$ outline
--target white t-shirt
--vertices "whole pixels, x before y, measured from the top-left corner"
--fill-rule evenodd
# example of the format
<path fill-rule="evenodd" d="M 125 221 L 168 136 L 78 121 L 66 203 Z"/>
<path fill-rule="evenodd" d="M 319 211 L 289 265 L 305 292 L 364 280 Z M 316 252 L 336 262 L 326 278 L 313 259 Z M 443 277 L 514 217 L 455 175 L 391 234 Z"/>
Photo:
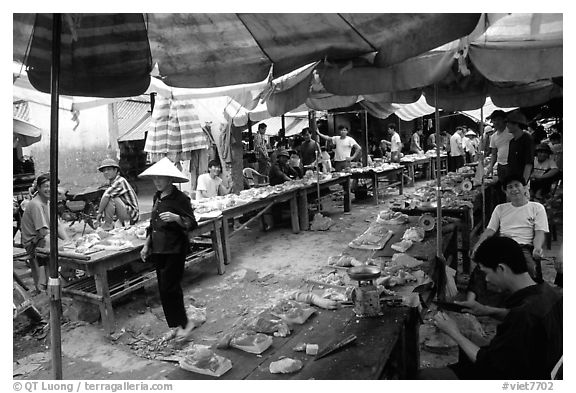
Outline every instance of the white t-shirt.
<path fill-rule="evenodd" d="M 199 176 L 197 180 L 197 186 L 196 191 L 206 191 L 209 197 L 213 197 L 218 196 L 218 190 L 221 183 L 222 185 L 222 179 L 218 176 L 212 179 L 208 173 L 204 173 Z M 203 199 L 199 192 L 196 195 L 196 199 Z"/>
<path fill-rule="evenodd" d="M 509 147 L 509 143 L 513 138 L 513 136 L 506 127 L 503 132 L 494 132 L 490 139 L 490 148 L 494 148 L 497 149 L 497 164 L 507 165 Z"/>
<path fill-rule="evenodd" d="M 464 150 L 463 143 L 461 135 L 457 132 L 454 132 L 450 139 L 450 153 L 452 157 L 459 156 L 463 156 L 464 154 Z"/>
<path fill-rule="evenodd" d="M 334 161 L 344 161 L 351 156 L 352 147 L 357 145 L 356 141 L 352 137 L 347 136 L 343 139 L 339 136 L 332 136 L 332 142 L 336 145 L 335 152 Z"/>
<path fill-rule="evenodd" d="M 500 235 L 510 237 L 520 244 L 524 244 L 533 245 L 534 234 L 536 230 L 549 231 L 547 216 L 544 206 L 537 202 L 530 201 L 524 205 L 519 207 L 513 206 L 510 202 L 497 205 L 493 212 L 488 226 L 491 230 L 500 231 Z"/>
<path fill-rule="evenodd" d="M 391 152 L 397 152 L 401 151 L 402 144 L 401 141 L 399 134 L 397 132 L 393 132 L 395 133 L 391 136 Z"/>

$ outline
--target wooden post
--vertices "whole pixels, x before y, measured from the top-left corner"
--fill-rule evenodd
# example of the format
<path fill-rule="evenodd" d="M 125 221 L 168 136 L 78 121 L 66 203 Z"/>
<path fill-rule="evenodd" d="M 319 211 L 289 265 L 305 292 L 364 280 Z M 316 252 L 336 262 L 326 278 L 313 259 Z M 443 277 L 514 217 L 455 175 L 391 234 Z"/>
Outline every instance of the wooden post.
<path fill-rule="evenodd" d="M 233 185 L 233 192 L 237 194 L 243 189 L 243 156 L 244 152 L 242 140 L 242 129 L 234 126 L 231 122 L 229 125 L 230 129 L 230 136 L 232 164 L 231 173 Z"/>
<path fill-rule="evenodd" d="M 50 330 L 53 379 L 62 380 L 61 324 L 61 288 L 58 273 L 58 205 L 58 158 L 59 98 L 60 64 L 61 22 L 61 14 L 53 14 L 52 36 L 51 85 L 51 111 L 50 134 L 50 221 L 49 225 L 50 231 L 50 248 L 48 292 L 50 304 Z"/>
<path fill-rule="evenodd" d="M 369 148 L 368 135 L 368 114 L 367 110 L 364 110 L 363 114 L 364 120 L 364 135 L 363 142 L 364 146 L 362 146 L 363 151 L 362 152 L 362 164 L 365 168 L 368 164 L 368 152 Z"/>
<path fill-rule="evenodd" d="M 248 150 L 253 151 L 254 149 L 254 139 L 252 127 L 252 121 L 248 120 L 248 124 L 249 138 L 248 136 L 249 141 L 249 145 Z M 241 141 L 241 138 L 240 139 Z"/>
<path fill-rule="evenodd" d="M 437 240 L 436 254 L 440 259 L 443 255 L 442 250 L 442 216 L 441 173 L 440 142 L 441 135 L 440 134 L 440 123 L 438 105 L 438 89 L 437 84 L 434 84 L 435 124 L 436 142 L 436 165 L 437 169 L 436 178 L 436 190 L 437 212 L 436 218 Z"/>

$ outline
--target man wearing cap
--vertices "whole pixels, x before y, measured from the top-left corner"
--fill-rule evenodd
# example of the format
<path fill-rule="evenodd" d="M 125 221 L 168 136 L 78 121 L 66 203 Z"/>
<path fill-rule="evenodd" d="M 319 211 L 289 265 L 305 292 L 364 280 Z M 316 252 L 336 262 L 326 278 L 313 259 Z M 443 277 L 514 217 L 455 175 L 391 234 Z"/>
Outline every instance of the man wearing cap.
<path fill-rule="evenodd" d="M 550 192 L 551 185 L 559 176 L 560 172 L 554 159 L 551 157 L 552 153 L 550 146 L 546 143 L 541 143 L 536 148 L 536 156 L 534 159 L 534 168 L 530 178 L 530 191 L 533 198 L 541 199 L 545 195 Z"/>
<path fill-rule="evenodd" d="M 507 128 L 513 137 L 509 143 L 507 163 L 508 161 L 508 174 L 522 176 L 525 182 L 528 182 L 533 168 L 534 160 L 534 145 L 532 137 L 528 132 L 524 131 L 527 127 L 527 120 L 523 113 L 518 110 L 515 110 L 507 114 Z"/>
<path fill-rule="evenodd" d="M 493 127 L 495 131 L 490 138 L 491 161 L 487 169 L 487 173 L 488 175 L 492 174 L 494 166 L 497 164 L 497 171 L 498 179 L 503 180 L 507 174 L 509 141 L 514 137 L 507 131 L 506 124 L 506 113 L 501 110 L 496 110 L 487 118 L 493 122 Z"/>
<path fill-rule="evenodd" d="M 289 152 L 285 149 L 281 149 L 277 154 L 277 161 L 272 167 L 270 171 L 269 180 L 270 185 L 277 185 L 297 178 L 298 177 L 297 173 L 288 163 L 290 156 Z"/>
<path fill-rule="evenodd" d="M 46 289 L 47 281 L 46 267 L 48 258 L 39 257 L 35 254 L 38 247 L 47 247 L 49 244 L 48 240 L 50 225 L 50 211 L 48 202 L 50 197 L 50 178 L 49 174 L 44 174 L 37 177 L 31 191 L 36 194 L 26 206 L 21 221 L 21 228 L 22 244 L 31 258 L 30 263 L 31 270 L 36 292 Z M 68 236 L 63 226 L 58 222 L 58 237 L 64 240 L 68 240 Z"/>
<path fill-rule="evenodd" d="M 458 126 L 453 134 L 450 139 L 450 144 L 449 171 L 455 171 L 464 165 L 464 161 L 465 153 L 463 144 L 464 130 L 463 132 L 464 126 Z"/>
<path fill-rule="evenodd" d="M 175 337 L 180 340 L 188 339 L 191 332 L 195 325 L 189 321 L 186 312 L 181 282 L 183 277 L 186 257 L 190 250 L 190 246 L 187 231 L 194 229 L 197 225 L 189 197 L 172 184 L 188 182 L 188 178 L 178 170 L 168 158 L 164 157 L 138 176 L 142 178 L 151 178 L 157 191 L 153 197 L 153 206 L 150 218 L 150 225 L 147 229 L 147 237 L 140 254 L 143 261 L 153 263 L 156 269 L 159 293 L 166 320 L 170 330 L 163 338 L 167 340 Z"/>
<path fill-rule="evenodd" d="M 119 170 L 119 166 L 115 160 L 108 158 L 103 160 L 98 169 L 109 182 L 109 186 L 102 196 L 97 213 L 97 222 L 104 218 L 104 224 L 101 229 L 110 230 L 114 228 L 114 216 L 123 224 L 127 222 L 131 225 L 135 224 L 139 218 L 139 208 L 137 196 L 132 187 L 125 178 L 120 175 Z"/>
<path fill-rule="evenodd" d="M 208 173 L 201 174 L 197 179 L 196 196 L 197 200 L 214 197 L 220 195 L 225 195 L 230 192 L 230 188 L 223 185 L 223 179 L 219 176 L 222 171 L 220 162 L 216 160 L 211 160 L 208 164 Z"/>

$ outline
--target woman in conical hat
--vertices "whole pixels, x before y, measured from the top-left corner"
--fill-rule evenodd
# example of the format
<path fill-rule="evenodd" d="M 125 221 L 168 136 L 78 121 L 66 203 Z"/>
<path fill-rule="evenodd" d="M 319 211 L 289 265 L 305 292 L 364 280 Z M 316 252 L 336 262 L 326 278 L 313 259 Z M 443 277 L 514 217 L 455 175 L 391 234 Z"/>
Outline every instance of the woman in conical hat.
<path fill-rule="evenodd" d="M 189 323 L 186 313 L 181 285 L 184 270 L 185 258 L 189 251 L 189 244 L 187 231 L 194 229 L 197 225 L 189 198 L 172 184 L 187 182 L 188 178 L 178 170 L 170 160 L 165 157 L 139 175 L 142 178 L 151 178 L 157 190 L 153 198 L 153 206 L 145 244 L 141 251 L 141 259 L 155 264 L 160 296 L 163 309 L 170 332 L 164 337 L 171 340 L 175 335 L 177 339 L 186 339 L 194 327 L 194 323 Z"/>

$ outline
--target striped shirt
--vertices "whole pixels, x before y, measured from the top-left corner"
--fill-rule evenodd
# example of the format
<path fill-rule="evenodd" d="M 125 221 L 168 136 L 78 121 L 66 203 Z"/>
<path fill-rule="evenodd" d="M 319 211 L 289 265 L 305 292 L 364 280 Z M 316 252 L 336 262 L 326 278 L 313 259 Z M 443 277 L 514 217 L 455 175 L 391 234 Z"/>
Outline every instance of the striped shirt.
<path fill-rule="evenodd" d="M 267 146 L 266 140 L 264 136 L 265 135 L 259 134 L 261 133 L 257 133 L 254 137 L 254 152 L 256 156 L 257 159 L 268 159 Z"/>
<path fill-rule="evenodd" d="M 138 221 L 139 217 L 139 211 L 138 200 L 134 190 L 133 189 L 126 179 L 119 175 L 117 175 L 115 179 L 112 180 L 109 188 L 105 192 L 103 196 L 106 196 L 110 198 L 120 198 L 126 206 L 128 211 L 131 218 L 130 223 L 133 224 Z"/>

